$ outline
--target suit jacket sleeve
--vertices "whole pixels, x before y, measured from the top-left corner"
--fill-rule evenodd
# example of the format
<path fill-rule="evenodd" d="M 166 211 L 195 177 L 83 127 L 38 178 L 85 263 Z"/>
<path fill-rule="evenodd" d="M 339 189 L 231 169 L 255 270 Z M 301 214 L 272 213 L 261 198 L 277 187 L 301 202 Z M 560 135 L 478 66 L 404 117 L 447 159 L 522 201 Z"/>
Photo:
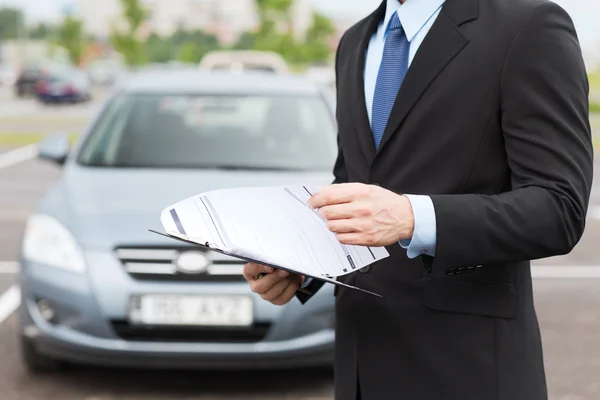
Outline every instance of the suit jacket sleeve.
<path fill-rule="evenodd" d="M 348 183 L 348 176 L 344 156 L 339 141 L 339 132 L 338 135 L 338 154 L 334 166 L 334 179 L 333 184 L 344 183 Z M 297 292 L 297 297 L 303 304 L 307 301 L 324 285 L 324 281 L 312 280 L 309 284 Z M 336 52 L 335 70 L 336 74 L 336 89 L 339 85 L 338 75 L 340 54 L 344 37 L 342 36 Z M 339 122 L 339 108 L 336 104 L 336 118 Z M 336 97 L 338 92 L 340 91 L 336 90 Z"/>
<path fill-rule="evenodd" d="M 537 259 L 569 253 L 578 242 L 583 234 L 592 181 L 593 167 L 593 152 L 589 122 L 588 81 L 577 37 L 572 21 L 565 11 L 554 3 L 548 2 L 535 9 L 514 40 L 506 58 L 500 85 L 501 121 L 506 153 L 511 175 L 511 190 L 498 195 L 433 195 L 437 228 L 437 245 L 433 271 L 439 268 L 446 273 L 450 267 L 512 262 Z"/>

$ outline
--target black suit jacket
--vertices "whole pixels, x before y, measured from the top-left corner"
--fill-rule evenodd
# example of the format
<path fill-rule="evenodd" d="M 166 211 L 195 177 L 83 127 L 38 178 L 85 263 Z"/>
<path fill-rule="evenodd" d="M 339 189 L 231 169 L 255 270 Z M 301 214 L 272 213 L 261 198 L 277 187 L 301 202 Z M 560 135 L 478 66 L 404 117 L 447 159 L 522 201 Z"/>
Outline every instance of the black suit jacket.
<path fill-rule="evenodd" d="M 390 257 L 376 264 L 368 273 L 355 273 L 342 278 L 345 282 L 384 294 L 383 300 L 342 288 L 336 292 L 336 400 L 354 400 L 359 381 L 363 400 L 542 400 L 547 398 L 540 334 L 533 303 L 530 260 L 568 253 L 583 234 L 592 181 L 593 155 L 588 114 L 588 84 L 579 44 L 571 19 L 559 6 L 544 0 L 448 0 L 416 54 L 400 90 L 379 149 L 375 150 L 365 105 L 363 76 L 366 48 L 385 12 L 385 0 L 377 11 L 344 33 L 336 57 L 339 140 L 339 155 L 335 168 L 336 182 L 374 183 L 398 193 L 431 195 L 435 209 L 437 228 L 436 256 L 410 259 L 399 245 L 389 246 Z M 320 286 L 317 281 L 309 289 L 314 292 Z"/>

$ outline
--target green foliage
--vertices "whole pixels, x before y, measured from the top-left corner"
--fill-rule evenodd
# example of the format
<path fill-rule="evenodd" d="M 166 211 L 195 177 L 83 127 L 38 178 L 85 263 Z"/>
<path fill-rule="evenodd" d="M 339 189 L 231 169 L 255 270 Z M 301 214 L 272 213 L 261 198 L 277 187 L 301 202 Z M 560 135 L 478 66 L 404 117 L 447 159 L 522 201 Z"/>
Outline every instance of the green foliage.
<path fill-rule="evenodd" d="M 331 54 L 329 43 L 329 38 L 336 32 L 332 21 L 323 15 L 318 13 L 313 13 L 313 22 L 307 33 L 307 37 L 305 42 L 301 47 L 301 53 L 302 61 L 309 62 L 325 62 L 330 58 Z"/>
<path fill-rule="evenodd" d="M 330 19 L 323 15 L 317 12 L 313 13 L 313 20 L 312 24 L 307 33 L 307 41 L 310 42 L 323 41 L 328 39 L 330 35 L 335 34 L 335 28 L 333 23 Z"/>
<path fill-rule="evenodd" d="M 11 146 L 9 147 L 23 146 L 38 143 L 48 136 L 47 134 L 41 133 L 35 133 L 21 132 L 17 133 L 5 132 L 0 133 L 0 146 Z M 70 144 L 73 145 L 78 140 L 80 136 L 79 134 L 72 133 L 68 135 Z"/>
<path fill-rule="evenodd" d="M 294 0 L 256 0 L 257 7 L 260 21 L 260 26 L 255 38 L 255 49 L 260 50 L 273 51 L 282 52 L 281 43 L 287 40 L 281 36 L 291 33 L 291 11 Z M 278 33 L 277 28 L 282 25 L 288 28 L 283 34 Z"/>
<path fill-rule="evenodd" d="M 598 102 L 591 101 L 589 105 L 589 112 L 592 113 L 600 113 L 600 103 Z"/>
<path fill-rule="evenodd" d="M 590 90 L 593 94 L 598 95 L 600 96 L 600 71 L 595 71 L 597 72 L 589 73 L 588 75 Z"/>
<path fill-rule="evenodd" d="M 121 3 L 124 14 L 124 17 L 128 24 L 131 33 L 135 34 L 149 15 L 148 10 L 144 8 L 139 0 L 121 0 Z"/>
<path fill-rule="evenodd" d="M 18 9 L 10 8 L 0 8 L 0 41 L 10 39 L 16 39 L 19 35 L 19 31 L 23 18 L 22 12 Z"/>
<path fill-rule="evenodd" d="M 126 64 L 132 66 L 143 65 L 148 59 L 144 45 L 137 37 L 138 31 L 148 15 L 148 11 L 144 8 L 139 0 L 120 0 L 123 11 L 123 16 L 127 26 L 124 32 L 114 28 L 110 38 L 113 46 L 117 51 L 123 55 Z"/>
<path fill-rule="evenodd" d="M 254 33 L 248 32 L 244 32 L 239 38 L 237 42 L 233 47 L 233 50 L 250 50 L 254 48 L 255 46 L 256 40 L 256 36 Z"/>
<path fill-rule="evenodd" d="M 256 4 L 261 22 L 268 20 L 276 20 L 282 18 L 289 20 L 291 17 L 291 10 L 294 0 L 256 0 Z"/>
<path fill-rule="evenodd" d="M 148 57 L 151 62 L 158 63 L 163 63 L 173 59 L 174 57 L 174 52 L 173 47 L 169 40 L 162 39 L 162 38 L 155 34 L 151 34 L 148 38 L 146 42 L 146 46 Z"/>
<path fill-rule="evenodd" d="M 256 0 L 260 19 L 260 26 L 255 35 L 249 33 L 242 37 L 234 48 L 239 49 L 249 49 L 278 52 L 289 62 L 294 63 L 327 62 L 331 55 L 329 39 L 335 31 L 334 25 L 330 19 L 319 13 L 314 13 L 312 24 L 308 31 L 304 42 L 299 43 L 294 39 L 291 21 L 291 8 L 294 0 Z"/>
<path fill-rule="evenodd" d="M 119 33 L 113 33 L 110 39 L 112 44 L 116 51 L 123 55 L 125 63 L 130 66 L 137 66 L 145 64 L 148 60 L 146 51 L 142 43 L 133 36 Z"/>
<path fill-rule="evenodd" d="M 148 38 L 145 44 L 150 62 L 157 63 L 163 63 L 175 59 L 182 62 L 189 63 L 198 63 L 207 52 L 220 48 L 217 38 L 213 35 L 200 31 L 189 31 L 179 30 L 169 37 L 163 38 L 155 34 L 151 34 Z"/>
<path fill-rule="evenodd" d="M 82 21 L 70 16 L 66 16 L 62 23 L 57 29 L 56 36 L 56 43 L 67 51 L 71 62 L 75 64 L 79 63 L 83 54 L 85 46 L 85 38 Z"/>
<path fill-rule="evenodd" d="M 286 13 L 290 11 L 293 4 L 293 0 L 256 0 L 256 4 L 260 13 L 263 14 L 271 12 L 280 12 Z"/>
<path fill-rule="evenodd" d="M 190 63 L 197 64 L 203 56 L 204 54 L 203 50 L 199 44 L 194 41 L 188 40 L 181 45 L 178 50 L 177 56 L 177 60 L 186 63 Z"/>

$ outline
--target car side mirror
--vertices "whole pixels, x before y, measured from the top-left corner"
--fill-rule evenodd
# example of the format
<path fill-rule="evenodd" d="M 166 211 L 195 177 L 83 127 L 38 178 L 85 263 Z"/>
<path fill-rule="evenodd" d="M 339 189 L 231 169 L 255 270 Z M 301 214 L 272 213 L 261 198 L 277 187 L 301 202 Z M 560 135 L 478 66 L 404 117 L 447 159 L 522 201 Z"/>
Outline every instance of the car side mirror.
<path fill-rule="evenodd" d="M 52 134 L 44 138 L 38 145 L 38 158 L 51 161 L 60 165 L 63 165 L 70 151 L 70 145 L 68 136 L 65 134 L 58 133 L 56 134 Z"/>

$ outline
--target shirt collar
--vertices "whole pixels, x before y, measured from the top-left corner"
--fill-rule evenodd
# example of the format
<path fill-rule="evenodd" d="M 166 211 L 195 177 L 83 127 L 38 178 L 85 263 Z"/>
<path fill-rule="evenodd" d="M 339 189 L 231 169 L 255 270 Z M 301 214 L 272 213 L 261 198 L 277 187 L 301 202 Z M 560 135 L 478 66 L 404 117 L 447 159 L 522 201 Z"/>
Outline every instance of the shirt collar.
<path fill-rule="evenodd" d="M 444 4 L 445 0 L 406 0 L 403 5 L 397 0 L 387 0 L 385 19 L 384 17 L 385 35 L 389 29 L 389 23 L 394 13 L 397 12 L 402 26 L 409 42 L 416 36 L 423 27 L 436 12 Z"/>

